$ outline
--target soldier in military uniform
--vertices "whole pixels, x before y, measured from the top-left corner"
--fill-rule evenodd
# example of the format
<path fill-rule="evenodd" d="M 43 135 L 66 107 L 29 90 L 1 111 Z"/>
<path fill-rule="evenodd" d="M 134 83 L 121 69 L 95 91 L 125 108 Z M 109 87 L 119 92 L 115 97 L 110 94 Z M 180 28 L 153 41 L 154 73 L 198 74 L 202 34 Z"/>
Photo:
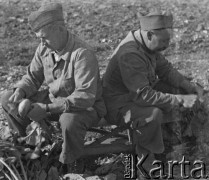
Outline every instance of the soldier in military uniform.
<path fill-rule="evenodd" d="M 62 6 L 60 3 L 45 3 L 36 11 L 31 13 L 29 17 L 29 23 L 35 34 L 41 41 L 27 70 L 27 74 L 15 85 L 13 90 L 10 90 L 3 95 L 2 100 L 2 106 L 6 117 L 10 127 L 21 136 L 24 136 L 27 125 L 33 121 L 42 122 L 47 118 L 51 120 L 59 121 L 62 129 L 63 143 L 59 161 L 64 164 L 71 164 L 83 154 L 84 140 L 87 129 L 96 124 L 106 114 L 106 110 L 102 96 L 102 87 L 99 72 L 98 63 L 95 54 L 90 46 L 75 35 L 68 31 L 64 22 Z M 28 112 L 23 113 L 21 118 L 16 109 L 11 111 L 9 104 L 14 104 L 16 108 L 23 99 L 29 99 L 31 108 Z M 47 88 L 43 90 L 39 89 L 45 80 Z M 21 107 L 25 112 L 28 107 Z"/>
<path fill-rule="evenodd" d="M 166 49 L 169 45 L 170 40 L 172 36 L 172 31 L 173 19 L 171 13 L 163 13 L 157 9 L 148 14 L 140 17 L 140 29 L 131 31 L 128 34 L 120 43 L 113 53 L 103 78 L 103 95 L 108 112 L 107 117 L 111 124 L 124 125 L 123 118 L 129 111 L 131 115 L 132 126 L 135 130 L 133 132 L 133 138 L 138 155 L 144 154 L 156 154 L 164 152 L 164 144 L 162 134 L 161 124 L 169 121 L 168 116 L 176 106 L 183 106 L 186 108 L 190 108 L 196 103 L 198 96 L 202 91 L 199 87 L 191 83 L 175 69 L 172 66 L 168 61 L 160 52 Z M 185 93 L 183 95 L 179 93 Z"/>

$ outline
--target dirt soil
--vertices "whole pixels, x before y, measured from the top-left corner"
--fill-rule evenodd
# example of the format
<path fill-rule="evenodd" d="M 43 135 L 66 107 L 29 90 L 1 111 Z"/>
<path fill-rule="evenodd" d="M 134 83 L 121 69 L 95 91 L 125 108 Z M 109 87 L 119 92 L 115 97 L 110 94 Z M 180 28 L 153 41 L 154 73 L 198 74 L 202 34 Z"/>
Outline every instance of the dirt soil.
<path fill-rule="evenodd" d="M 78 35 L 89 43 L 94 47 L 99 63 L 102 76 L 109 61 L 110 56 L 117 45 L 126 35 L 131 30 L 139 28 L 139 19 L 140 13 L 147 12 L 150 8 L 159 7 L 164 10 L 169 10 L 173 13 L 174 19 L 174 34 L 169 48 L 163 53 L 172 64 L 180 71 L 184 74 L 200 84 L 206 89 L 209 89 L 209 20 L 209 0 L 203 0 L 138 0 L 60 0 L 64 5 L 64 14 L 67 25 L 70 31 Z M 29 64 L 32 58 L 39 41 L 31 31 L 28 25 L 27 18 L 31 11 L 36 9 L 44 2 L 40 0 L 0 0 L 0 97 L 7 89 L 12 88 L 15 83 L 25 74 L 27 65 Z M 208 154 L 209 156 L 209 134 L 207 130 L 209 126 L 207 123 L 202 131 L 201 140 L 202 145 L 199 150 L 194 156 L 200 160 L 204 160 L 205 163 L 209 163 Z M 2 113 L 2 109 L 0 107 L 0 122 L 4 122 L 5 118 Z"/>

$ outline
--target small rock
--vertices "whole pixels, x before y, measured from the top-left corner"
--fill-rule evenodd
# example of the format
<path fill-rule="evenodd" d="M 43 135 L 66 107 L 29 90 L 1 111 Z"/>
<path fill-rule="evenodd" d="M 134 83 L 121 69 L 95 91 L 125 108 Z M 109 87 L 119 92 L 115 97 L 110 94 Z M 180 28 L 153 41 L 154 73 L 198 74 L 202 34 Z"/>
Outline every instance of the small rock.
<path fill-rule="evenodd" d="M 206 34 L 208 34 L 208 31 L 206 30 L 201 31 Z"/>
<path fill-rule="evenodd" d="M 7 81 L 10 81 L 12 78 L 10 75 L 7 79 Z"/>
<path fill-rule="evenodd" d="M 196 27 L 196 31 L 200 31 L 204 29 L 204 25 L 202 24 L 198 24 L 197 29 Z"/>
<path fill-rule="evenodd" d="M 98 9 L 101 10 L 107 8 L 107 5 L 102 4 L 98 6 Z"/>
<path fill-rule="evenodd" d="M 184 23 L 187 24 L 190 22 L 187 20 L 185 20 Z"/>
<path fill-rule="evenodd" d="M 72 17 L 75 17 L 73 18 L 78 17 L 79 17 L 79 13 L 73 13 Z"/>
<path fill-rule="evenodd" d="M 108 40 L 106 39 L 102 39 L 101 42 L 104 43 Z"/>
<path fill-rule="evenodd" d="M 93 25 L 89 24 L 86 24 L 85 26 L 85 30 L 92 30 L 93 29 Z"/>
<path fill-rule="evenodd" d="M 102 25 L 108 27 L 112 26 L 111 25 L 110 22 L 106 21 L 101 21 Z"/>
<path fill-rule="evenodd" d="M 21 23 L 25 22 L 25 19 L 19 18 L 17 18 L 17 21 Z"/>

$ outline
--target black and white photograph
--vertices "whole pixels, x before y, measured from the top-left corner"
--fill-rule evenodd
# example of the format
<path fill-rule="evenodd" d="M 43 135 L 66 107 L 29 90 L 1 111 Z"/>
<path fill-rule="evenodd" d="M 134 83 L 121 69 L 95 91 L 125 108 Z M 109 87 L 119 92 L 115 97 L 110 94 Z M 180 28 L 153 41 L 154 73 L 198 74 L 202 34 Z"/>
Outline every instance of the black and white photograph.
<path fill-rule="evenodd" d="M 149 180 L 155 179 L 164 180 L 193 180 L 197 179 L 204 180 L 209 179 L 209 0 L 34 0 L 0 0 L 0 180 Z"/>

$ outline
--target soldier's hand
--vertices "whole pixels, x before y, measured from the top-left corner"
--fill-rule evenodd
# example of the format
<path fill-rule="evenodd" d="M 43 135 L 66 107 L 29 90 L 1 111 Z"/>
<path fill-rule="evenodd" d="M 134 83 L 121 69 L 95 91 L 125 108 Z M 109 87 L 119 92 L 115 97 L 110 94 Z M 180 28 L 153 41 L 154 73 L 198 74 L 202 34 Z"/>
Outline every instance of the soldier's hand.
<path fill-rule="evenodd" d="M 191 95 L 175 95 L 177 99 L 179 104 L 182 105 L 183 105 L 184 108 L 192 108 L 194 106 L 198 99 L 198 96 L 194 94 L 189 94 Z"/>
<path fill-rule="evenodd" d="M 205 91 L 204 89 L 201 85 L 197 84 L 195 86 L 195 92 L 198 96 L 199 101 L 202 102 L 204 101 L 203 95 L 204 97 Z"/>
<path fill-rule="evenodd" d="M 32 103 L 31 105 L 31 109 L 28 113 L 27 116 L 32 120 L 38 122 L 42 121 L 47 115 L 46 110 L 46 105 L 42 103 Z"/>
<path fill-rule="evenodd" d="M 16 104 L 19 103 L 22 99 L 23 97 L 24 99 L 25 93 L 21 88 L 17 88 L 11 96 L 10 95 L 9 102 Z"/>

